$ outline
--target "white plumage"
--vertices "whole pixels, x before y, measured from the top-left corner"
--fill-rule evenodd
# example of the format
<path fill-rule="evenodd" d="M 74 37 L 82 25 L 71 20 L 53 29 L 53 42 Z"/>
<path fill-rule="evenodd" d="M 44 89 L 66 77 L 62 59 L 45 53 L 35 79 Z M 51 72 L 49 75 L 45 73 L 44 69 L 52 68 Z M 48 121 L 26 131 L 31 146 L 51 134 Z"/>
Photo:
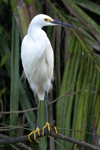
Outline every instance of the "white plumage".
<path fill-rule="evenodd" d="M 51 25 L 53 24 L 49 22 L 45 22 L 44 18 L 45 19 L 48 19 L 53 20 L 52 18 L 46 15 L 36 15 L 38 16 L 34 17 L 29 26 L 27 35 L 24 38 L 22 42 L 21 51 L 22 64 L 24 69 L 24 72 L 27 78 L 31 88 L 34 92 L 34 93 L 38 93 L 37 94 L 40 99 L 40 100 L 44 100 L 44 95 L 46 90 L 48 92 L 51 88 L 52 86 L 51 81 L 53 77 L 54 60 L 53 51 L 49 40 L 46 34 L 41 28 L 46 25 Z"/>

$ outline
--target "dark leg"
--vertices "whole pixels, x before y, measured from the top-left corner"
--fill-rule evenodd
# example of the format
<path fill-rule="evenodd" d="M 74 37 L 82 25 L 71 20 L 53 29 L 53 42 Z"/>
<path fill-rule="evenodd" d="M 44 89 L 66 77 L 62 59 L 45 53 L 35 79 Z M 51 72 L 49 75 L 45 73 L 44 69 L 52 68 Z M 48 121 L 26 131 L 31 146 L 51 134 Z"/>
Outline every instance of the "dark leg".
<path fill-rule="evenodd" d="M 37 94 L 36 95 L 37 107 L 37 127 L 39 127 L 39 100 Z"/>
<path fill-rule="evenodd" d="M 48 128 L 49 133 L 50 131 L 50 124 L 48 122 L 48 115 L 47 102 L 47 94 L 48 94 L 46 90 L 45 93 L 45 97 L 44 98 L 45 102 L 46 114 L 46 124 L 42 129 L 42 135 L 44 135 L 44 130 L 47 126 Z"/>
<path fill-rule="evenodd" d="M 48 111 L 47 104 L 48 94 L 46 90 L 45 92 L 45 99 L 44 97 L 45 101 L 46 115 L 46 122 L 48 122 Z"/>
<path fill-rule="evenodd" d="M 46 90 L 45 92 L 45 99 L 44 97 L 45 102 L 46 114 L 46 124 L 42 129 L 42 135 L 44 135 L 44 130 L 47 126 L 48 128 L 49 133 L 50 131 L 50 125 L 48 121 L 48 113 L 47 104 L 48 94 Z M 54 127 L 55 132 L 57 135 L 57 130 L 55 126 Z"/>
<path fill-rule="evenodd" d="M 34 135 L 34 139 L 36 142 L 37 144 L 38 142 L 36 138 L 36 132 L 38 132 L 39 137 L 40 135 L 39 122 L 39 100 L 37 94 L 36 95 L 37 107 L 37 126 L 36 130 L 32 131 L 28 136 L 29 141 L 32 142 L 31 138 L 30 137 L 33 133 Z"/>

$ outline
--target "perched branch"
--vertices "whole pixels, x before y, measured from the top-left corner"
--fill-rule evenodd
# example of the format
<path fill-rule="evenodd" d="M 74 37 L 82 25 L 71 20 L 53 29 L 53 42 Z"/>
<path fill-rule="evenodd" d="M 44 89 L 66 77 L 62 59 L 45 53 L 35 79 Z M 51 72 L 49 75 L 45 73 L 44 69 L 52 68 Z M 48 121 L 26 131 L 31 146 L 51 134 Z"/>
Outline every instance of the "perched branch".
<path fill-rule="evenodd" d="M 51 126 L 51 129 L 49 134 L 48 129 L 47 127 L 44 131 L 44 135 L 48 135 L 53 137 L 67 141 L 78 145 L 84 147 L 95 150 L 100 150 L 100 148 L 91 144 L 89 144 L 83 141 L 78 140 L 74 138 L 69 137 L 62 134 L 56 134 L 54 130 L 54 121 Z M 16 143 L 28 141 L 28 135 L 23 136 L 14 138 L 1 139 L 0 141 L 0 145 L 3 144 L 3 145 L 6 144 L 15 144 Z M 34 139 L 34 135 L 32 133 L 31 138 L 33 142 L 34 143 L 35 143 Z M 40 137 L 42 137 L 42 129 L 40 132 Z M 36 137 L 39 138 L 38 134 L 36 134 Z"/>

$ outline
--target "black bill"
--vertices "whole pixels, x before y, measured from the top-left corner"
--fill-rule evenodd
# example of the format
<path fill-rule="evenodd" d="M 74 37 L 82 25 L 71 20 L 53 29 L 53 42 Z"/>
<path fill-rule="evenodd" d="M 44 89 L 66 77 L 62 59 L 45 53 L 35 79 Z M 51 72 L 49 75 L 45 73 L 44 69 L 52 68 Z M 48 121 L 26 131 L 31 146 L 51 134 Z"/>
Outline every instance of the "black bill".
<path fill-rule="evenodd" d="M 77 28 L 75 26 L 61 22 L 54 20 L 53 21 L 49 21 L 52 23 L 56 25 L 67 26 L 68 27 Z"/>

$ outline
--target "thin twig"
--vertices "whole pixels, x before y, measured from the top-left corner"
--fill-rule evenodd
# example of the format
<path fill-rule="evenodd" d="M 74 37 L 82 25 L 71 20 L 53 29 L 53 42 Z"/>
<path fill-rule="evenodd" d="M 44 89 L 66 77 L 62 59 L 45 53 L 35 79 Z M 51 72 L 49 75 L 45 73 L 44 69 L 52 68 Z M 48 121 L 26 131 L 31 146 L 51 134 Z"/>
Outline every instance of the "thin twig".
<path fill-rule="evenodd" d="M 68 97 L 68 96 L 71 96 L 76 94 L 82 91 L 83 90 L 91 85 L 85 86 L 85 87 L 78 91 L 73 93 L 68 94 L 70 90 L 71 90 L 73 83 L 70 88 L 69 91 L 64 94 L 65 94 L 52 101 L 52 102 L 49 102 L 47 105 L 51 105 L 52 103 L 55 103 L 58 100 L 66 96 Z M 8 112 L 0 112 L 0 114 L 11 114 L 11 113 L 14 114 L 14 113 L 26 113 L 26 112 L 29 112 L 37 109 L 37 107 L 34 108 L 28 109 L 27 110 L 22 110 L 22 111 L 8 111 Z M 68 94 L 68 95 L 67 94 Z"/>
<path fill-rule="evenodd" d="M 76 94 L 80 92 L 91 85 L 86 86 L 83 88 L 81 90 L 77 91 L 78 92 L 70 93 L 69 95 L 68 92 L 63 95 L 57 98 L 54 100 L 52 102 L 48 103 L 48 105 L 51 105 L 51 104 L 64 97 L 66 97 L 66 96 L 68 97 L 68 96 L 71 96 Z M 71 88 L 71 87 L 70 88 Z M 68 95 L 67 94 L 68 94 Z"/>
<path fill-rule="evenodd" d="M 57 144 L 64 150 L 66 150 L 64 147 L 55 140 L 50 136 L 47 136 L 51 139 Z"/>
<path fill-rule="evenodd" d="M 37 110 L 37 107 L 29 109 L 26 110 L 18 111 L 12 111 L 4 112 L 0 112 L 0 114 L 9 114 L 20 113 L 24 113 L 32 111 Z"/>
<path fill-rule="evenodd" d="M 10 144 L 11 147 L 16 150 L 21 150 L 15 146 L 16 145 Z"/>
<path fill-rule="evenodd" d="M 57 130 L 66 130 L 76 132 L 86 133 L 87 134 L 95 136 L 93 135 L 97 136 L 100 136 L 99 134 L 87 132 L 79 130 L 71 129 L 59 128 L 57 126 Z"/>

